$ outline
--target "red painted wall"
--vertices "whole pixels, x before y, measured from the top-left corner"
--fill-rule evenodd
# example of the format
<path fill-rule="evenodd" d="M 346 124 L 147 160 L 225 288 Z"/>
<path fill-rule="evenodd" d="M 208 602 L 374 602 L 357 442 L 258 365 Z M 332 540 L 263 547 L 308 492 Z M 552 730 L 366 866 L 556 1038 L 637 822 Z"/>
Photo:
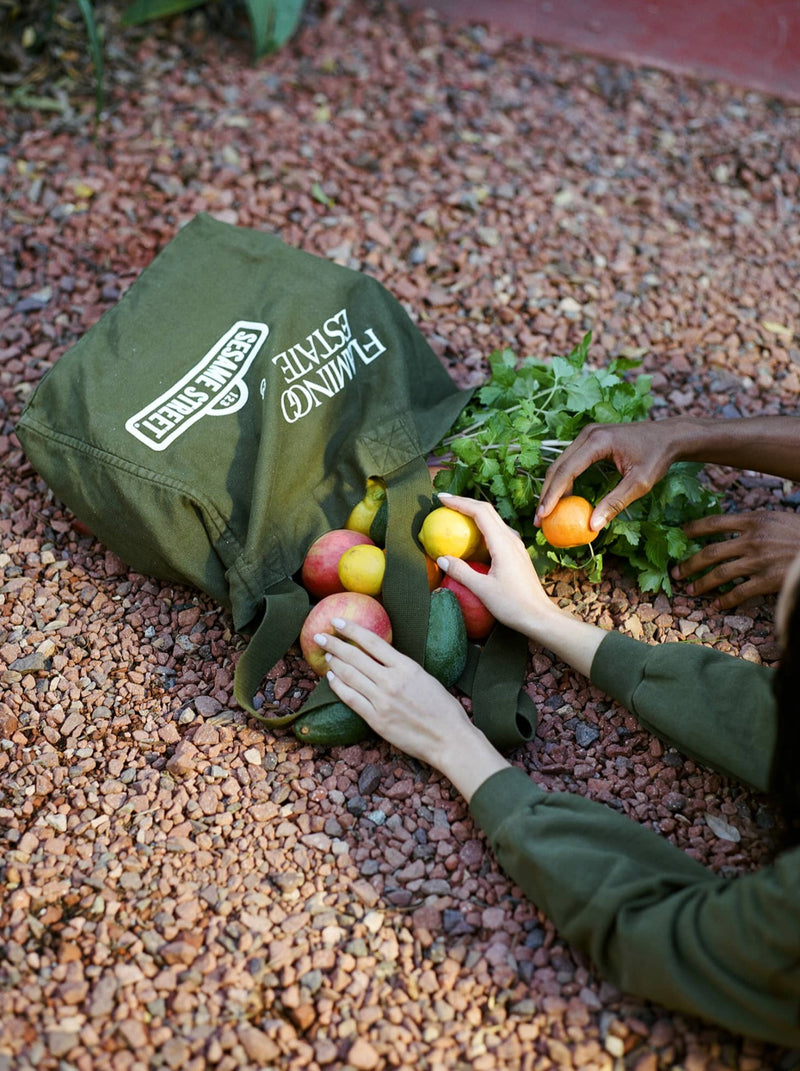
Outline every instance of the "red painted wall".
<path fill-rule="evenodd" d="M 485 24 L 581 52 L 599 55 L 637 65 L 651 66 L 684 74 L 726 81 L 736 86 L 753 88 L 792 100 L 800 100 L 800 0 L 597 0 L 404 0 L 408 7 L 433 8 L 455 22 Z"/>

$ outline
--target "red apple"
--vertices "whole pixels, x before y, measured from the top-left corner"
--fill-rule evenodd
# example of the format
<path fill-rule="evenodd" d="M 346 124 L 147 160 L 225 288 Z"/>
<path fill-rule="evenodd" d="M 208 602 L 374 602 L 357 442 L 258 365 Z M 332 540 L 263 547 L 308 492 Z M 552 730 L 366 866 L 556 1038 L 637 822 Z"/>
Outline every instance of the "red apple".
<path fill-rule="evenodd" d="M 300 646 L 304 658 L 314 672 L 323 677 L 327 670 L 325 651 L 313 639 L 315 634 L 323 633 L 334 634 L 335 630 L 331 622 L 335 618 L 353 621 L 375 633 L 388 642 L 392 641 L 392 631 L 390 619 L 383 605 L 374 597 L 361 593 L 345 591 L 323 597 L 310 611 L 305 620 L 300 633 Z"/>
<path fill-rule="evenodd" d="M 312 596 L 319 598 L 345 590 L 338 577 L 338 563 L 343 553 L 351 547 L 360 544 L 370 544 L 374 543 L 368 536 L 359 532 L 346 529 L 335 529 L 325 533 L 314 541 L 306 554 L 301 571 L 301 580 L 303 585 Z"/>
<path fill-rule="evenodd" d="M 455 595 L 460 605 L 465 622 L 467 635 L 469 639 L 477 641 L 486 638 L 494 625 L 495 619 L 481 601 L 468 588 L 448 575 L 443 580 L 440 586 L 444 588 L 449 588 Z M 489 572 L 489 566 L 484 563 L 475 561 L 470 561 L 466 563 L 475 571 L 485 574 Z"/>

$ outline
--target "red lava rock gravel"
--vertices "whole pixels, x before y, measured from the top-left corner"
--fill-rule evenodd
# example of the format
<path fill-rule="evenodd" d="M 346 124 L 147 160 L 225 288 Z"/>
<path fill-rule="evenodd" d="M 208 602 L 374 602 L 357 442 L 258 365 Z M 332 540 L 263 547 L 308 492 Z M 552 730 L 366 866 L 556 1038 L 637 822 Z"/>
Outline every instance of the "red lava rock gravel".
<path fill-rule="evenodd" d="M 18 98 L 29 106 L 4 107 L 0 148 L 1 235 L 0 394 L 0 823 L 4 845 L 0 915 L 0 1071 L 295 1068 L 654 1071 L 751 1071 L 788 1065 L 784 1054 L 631 998 L 600 980 L 498 869 L 464 804 L 438 775 L 376 742 L 327 752 L 300 745 L 289 732 L 270 734 L 234 707 L 231 671 L 243 647 L 227 616 L 201 596 L 137 574 L 78 527 L 26 463 L 12 430 L 23 403 L 46 369 L 112 305 L 180 225 L 202 210 L 239 225 L 275 230 L 288 242 L 375 275 L 404 302 L 454 377 L 466 385 L 483 379 L 490 350 L 508 344 L 521 356 L 561 353 L 591 328 L 595 355 L 640 354 L 664 413 L 741 414 L 796 412 L 800 375 L 798 267 L 800 109 L 757 94 L 597 61 L 482 29 L 455 30 L 431 14 L 354 0 L 314 7 L 297 39 L 275 57 L 252 66 L 245 34 L 224 33 L 201 14 L 123 34 L 110 4 L 97 5 L 108 39 L 108 112 L 93 134 L 91 82 L 76 91 L 61 79 Z M 769 804 L 639 732 L 634 721 L 542 650 L 531 651 L 530 689 L 542 711 L 538 738 L 511 756 L 540 783 L 592 796 L 661 831 L 707 865 L 728 874 L 747 871 L 770 858 L 776 833 Z M 714 616 L 702 599 L 643 595 L 612 567 L 596 587 L 568 573 L 551 579 L 552 594 L 588 619 L 660 643 L 684 637 L 767 664 L 777 658 L 770 601 Z M 779 480 L 711 471 L 737 507 L 796 508 L 796 491 Z M 263 699 L 296 709 L 312 685 L 294 649 L 270 673 Z"/>

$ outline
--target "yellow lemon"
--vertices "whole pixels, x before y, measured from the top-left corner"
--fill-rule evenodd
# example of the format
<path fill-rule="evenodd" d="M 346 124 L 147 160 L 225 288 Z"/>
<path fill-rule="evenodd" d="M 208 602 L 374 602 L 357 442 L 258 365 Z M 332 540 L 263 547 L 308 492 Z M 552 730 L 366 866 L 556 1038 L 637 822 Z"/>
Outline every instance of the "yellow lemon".
<path fill-rule="evenodd" d="M 435 561 L 442 555 L 452 556 L 469 560 L 482 546 L 482 535 L 474 521 L 469 517 L 448 507 L 438 507 L 430 512 L 423 522 L 420 534 L 420 540 L 427 554 Z"/>
<path fill-rule="evenodd" d="M 361 501 L 354 506 L 349 515 L 345 525 L 347 529 L 360 532 L 369 536 L 371 526 L 376 514 L 386 497 L 386 490 L 385 483 L 378 478 L 369 477 L 366 482 L 366 488 L 364 496 Z"/>
<path fill-rule="evenodd" d="M 338 576 L 346 590 L 376 596 L 380 594 L 385 570 L 385 555 L 383 550 L 375 545 L 361 544 L 350 548 L 343 553 L 338 563 Z"/>
<path fill-rule="evenodd" d="M 377 510 L 379 506 L 374 506 L 364 500 L 360 500 L 353 508 L 348 516 L 345 525 L 346 529 L 368 535 Z"/>

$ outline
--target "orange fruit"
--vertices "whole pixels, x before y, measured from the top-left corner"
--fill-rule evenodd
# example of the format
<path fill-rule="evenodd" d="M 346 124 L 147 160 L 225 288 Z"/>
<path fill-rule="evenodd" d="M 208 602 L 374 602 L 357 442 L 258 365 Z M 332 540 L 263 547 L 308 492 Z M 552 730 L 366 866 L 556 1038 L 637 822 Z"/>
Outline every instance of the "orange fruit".
<path fill-rule="evenodd" d="M 582 496 L 569 495 L 561 498 L 552 511 L 542 519 L 541 529 L 547 541 L 554 547 L 563 549 L 590 544 L 600 532 L 589 529 L 589 522 L 593 509 L 592 504 Z"/>
<path fill-rule="evenodd" d="M 427 555 L 435 561 L 443 555 L 467 559 L 473 557 L 482 542 L 482 535 L 472 518 L 448 507 L 442 506 L 432 510 L 424 519 L 420 533 L 420 540 Z"/>
<path fill-rule="evenodd" d="M 430 592 L 434 590 L 439 586 L 443 576 L 443 572 L 436 562 L 427 555 L 425 555 L 425 562 Z"/>
<path fill-rule="evenodd" d="M 343 553 L 338 564 L 338 578 L 346 590 L 374 596 L 380 595 L 385 571 L 385 554 L 382 549 L 372 544 L 360 544 L 349 548 Z"/>

